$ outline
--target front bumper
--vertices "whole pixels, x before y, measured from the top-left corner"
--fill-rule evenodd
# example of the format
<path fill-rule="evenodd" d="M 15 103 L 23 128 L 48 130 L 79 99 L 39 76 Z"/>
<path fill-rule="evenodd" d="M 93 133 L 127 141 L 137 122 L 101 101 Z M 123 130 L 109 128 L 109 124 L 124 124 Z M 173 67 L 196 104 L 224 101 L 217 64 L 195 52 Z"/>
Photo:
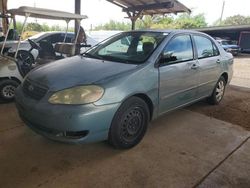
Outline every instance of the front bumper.
<path fill-rule="evenodd" d="M 53 105 L 44 100 L 39 101 L 32 99 L 24 94 L 21 87 L 17 87 L 15 95 L 16 99 L 16 105 L 20 116 L 23 121 L 32 129 L 39 134 L 51 139 L 64 142 L 74 143 L 93 142 L 105 140 L 108 138 L 108 134 L 111 123 L 115 113 L 119 107 L 121 103 L 112 104 L 108 105 L 96 106 L 94 104 L 82 105 Z"/>

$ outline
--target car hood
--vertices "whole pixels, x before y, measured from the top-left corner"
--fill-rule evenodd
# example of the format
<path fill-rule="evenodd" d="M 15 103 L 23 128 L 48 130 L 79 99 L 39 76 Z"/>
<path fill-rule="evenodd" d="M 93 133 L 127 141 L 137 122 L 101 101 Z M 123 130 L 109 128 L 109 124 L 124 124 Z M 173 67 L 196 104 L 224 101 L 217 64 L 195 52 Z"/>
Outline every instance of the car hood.
<path fill-rule="evenodd" d="M 11 48 L 16 49 L 17 45 L 18 45 L 18 41 L 7 41 L 5 44 L 5 48 Z M 30 46 L 28 41 L 21 41 L 20 46 L 20 48 L 27 47 L 29 47 Z M 4 42 L 1 42 L 0 45 L 0 47 L 2 47 Z"/>
<path fill-rule="evenodd" d="M 127 64 L 101 60 L 89 58 L 84 57 L 79 55 L 80 56 L 76 56 L 53 62 L 35 69 L 28 74 L 28 79 L 49 88 L 52 91 L 57 91 L 63 89 L 68 88 L 79 85 L 85 85 L 94 84 L 99 81 L 113 77 L 125 72 L 135 69 L 138 65 L 131 64 Z"/>

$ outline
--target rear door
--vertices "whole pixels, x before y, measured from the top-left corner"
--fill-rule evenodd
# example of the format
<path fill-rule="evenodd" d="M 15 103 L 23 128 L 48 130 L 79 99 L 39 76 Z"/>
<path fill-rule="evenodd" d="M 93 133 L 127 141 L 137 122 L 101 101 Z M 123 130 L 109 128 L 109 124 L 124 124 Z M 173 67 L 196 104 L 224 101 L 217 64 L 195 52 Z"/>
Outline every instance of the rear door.
<path fill-rule="evenodd" d="M 188 103 L 196 99 L 197 95 L 197 89 L 199 77 L 198 76 L 198 62 L 194 58 L 193 46 L 190 34 L 182 34 L 176 36 L 171 39 L 165 47 L 162 54 L 163 57 L 161 58 L 159 68 L 159 112 L 160 114 L 170 110 Z"/>
<path fill-rule="evenodd" d="M 197 59 L 199 63 L 199 72 L 200 76 L 199 83 L 198 97 L 204 97 L 210 95 L 214 88 L 218 80 L 220 72 L 220 64 L 221 60 L 219 51 L 217 47 L 211 39 L 204 35 L 199 35 L 197 34 L 193 35 L 194 42 L 197 50 Z"/>

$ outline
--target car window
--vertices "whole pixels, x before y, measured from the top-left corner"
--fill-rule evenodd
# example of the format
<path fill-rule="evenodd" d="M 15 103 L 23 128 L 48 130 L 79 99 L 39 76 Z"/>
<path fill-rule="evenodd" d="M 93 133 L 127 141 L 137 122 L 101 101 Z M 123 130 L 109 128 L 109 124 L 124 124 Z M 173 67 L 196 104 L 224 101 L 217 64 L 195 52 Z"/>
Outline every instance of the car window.
<path fill-rule="evenodd" d="M 213 55 L 216 56 L 220 55 L 219 51 L 216 45 L 214 43 L 213 46 Z"/>
<path fill-rule="evenodd" d="M 174 38 L 168 43 L 164 49 L 163 54 L 163 62 L 161 63 L 168 63 L 168 64 L 186 61 L 193 60 L 193 49 L 191 39 L 192 38 L 188 35 L 182 35 Z"/>
<path fill-rule="evenodd" d="M 147 59 L 163 40 L 167 35 L 167 33 L 159 32 L 145 32 L 140 31 L 136 32 L 125 32 L 110 38 L 102 42 L 97 46 L 88 51 L 89 56 L 106 60 L 125 63 L 143 63 Z"/>
<path fill-rule="evenodd" d="M 65 42 L 68 43 L 72 43 L 74 40 L 74 34 L 70 34 L 68 33 L 66 37 L 66 38 Z M 63 36 L 65 36 L 64 34 Z"/>
<path fill-rule="evenodd" d="M 59 42 L 63 42 L 64 38 L 64 34 L 60 34 L 62 33 L 58 34 L 53 34 L 49 36 L 44 38 L 43 40 L 45 40 L 52 43 L 52 44 L 55 43 Z"/>
<path fill-rule="evenodd" d="M 194 36 L 194 40 L 196 45 L 198 56 L 198 58 L 205 58 L 214 56 L 219 55 L 219 52 L 217 48 L 212 42 L 211 40 L 205 37 L 201 36 Z"/>
<path fill-rule="evenodd" d="M 132 37 L 128 36 L 126 36 L 108 45 L 104 48 L 100 50 L 98 54 L 101 55 L 108 55 L 114 53 L 125 53 L 127 52 L 129 47 L 131 43 Z"/>

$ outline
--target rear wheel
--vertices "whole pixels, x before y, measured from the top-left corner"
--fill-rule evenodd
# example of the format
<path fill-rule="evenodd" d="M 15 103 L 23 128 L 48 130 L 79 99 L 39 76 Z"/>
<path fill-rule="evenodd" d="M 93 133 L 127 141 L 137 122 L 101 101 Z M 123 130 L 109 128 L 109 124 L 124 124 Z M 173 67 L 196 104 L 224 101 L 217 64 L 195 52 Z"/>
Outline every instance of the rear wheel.
<path fill-rule="evenodd" d="M 123 149 L 127 149 L 132 147 L 138 144 L 142 139 L 147 129 L 148 124 L 150 115 L 149 114 L 149 110 L 147 105 L 144 100 L 141 99 L 137 97 L 131 97 L 122 104 L 116 113 L 114 117 L 110 128 L 109 135 L 109 143 L 115 147 L 116 148 Z"/>
<path fill-rule="evenodd" d="M 15 93 L 15 89 L 18 87 L 19 83 L 16 81 L 7 79 L 5 80 L 0 81 L 0 96 L 3 100 L 8 101 L 12 101 L 14 98 Z"/>
<path fill-rule="evenodd" d="M 216 85 L 212 94 L 208 99 L 208 102 L 213 105 L 219 104 L 223 98 L 225 92 L 226 82 L 224 77 L 222 76 L 221 76 Z"/>

